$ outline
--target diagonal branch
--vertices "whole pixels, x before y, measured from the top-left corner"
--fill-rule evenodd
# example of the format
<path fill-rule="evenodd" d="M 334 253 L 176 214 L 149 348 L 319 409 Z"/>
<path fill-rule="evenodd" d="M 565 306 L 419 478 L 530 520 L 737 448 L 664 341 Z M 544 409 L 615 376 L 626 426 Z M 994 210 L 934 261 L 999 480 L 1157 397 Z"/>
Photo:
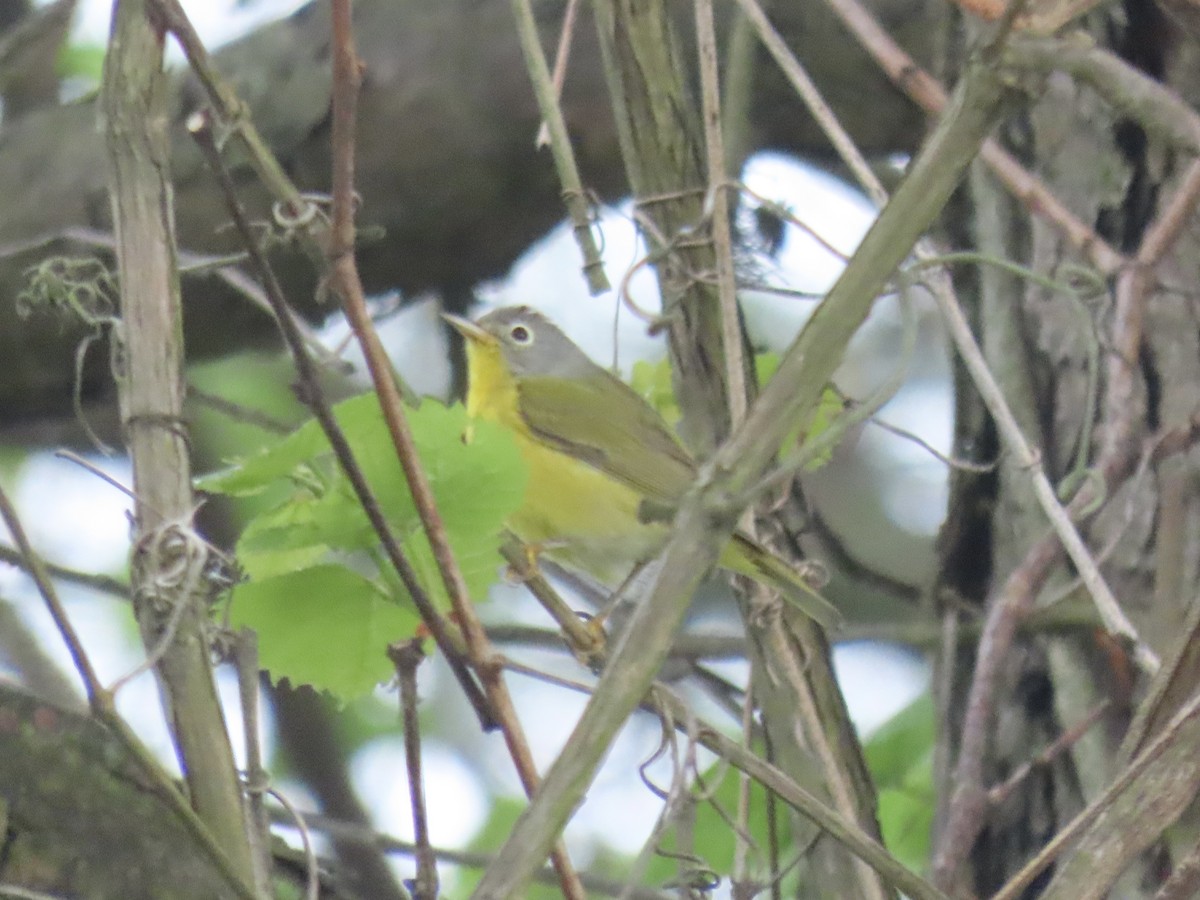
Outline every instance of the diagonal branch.
<path fill-rule="evenodd" d="M 572 230 L 583 257 L 583 270 L 591 294 L 596 295 L 611 290 L 593 231 L 591 212 L 558 98 L 562 81 L 558 66 L 552 79 L 541 45 L 533 10 L 529 0 L 513 0 L 512 6 L 522 50 L 549 141 L 565 204 L 572 226 Z M 559 55 L 559 63 L 565 62 L 575 11 L 575 3 L 568 8 L 563 27 L 563 39 Z"/>

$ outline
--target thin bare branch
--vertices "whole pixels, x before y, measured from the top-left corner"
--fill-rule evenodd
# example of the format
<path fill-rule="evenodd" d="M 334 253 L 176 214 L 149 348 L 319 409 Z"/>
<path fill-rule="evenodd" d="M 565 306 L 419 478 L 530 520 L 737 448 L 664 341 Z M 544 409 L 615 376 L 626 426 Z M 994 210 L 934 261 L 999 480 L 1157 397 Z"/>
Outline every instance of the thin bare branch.
<path fill-rule="evenodd" d="M 1134 435 L 1134 420 L 1140 406 L 1134 401 L 1139 370 L 1138 358 L 1142 343 L 1145 307 L 1149 301 L 1157 267 L 1190 221 L 1200 199 L 1200 159 L 1191 163 L 1180 185 L 1154 223 L 1146 230 L 1132 264 L 1121 271 L 1116 284 L 1112 331 L 1113 352 L 1107 355 L 1103 417 L 1104 428 L 1101 456 L 1118 452 L 1120 446 Z"/>
<path fill-rule="evenodd" d="M 552 75 L 552 84 L 556 101 L 560 99 L 570 57 L 570 50 L 575 34 L 580 5 L 580 0 L 567 0 L 557 47 Z M 539 147 L 546 146 L 549 142 L 549 132 L 547 124 L 544 120 L 539 128 L 535 143 Z"/>
<path fill-rule="evenodd" d="M 334 0 L 332 7 L 333 35 L 333 217 L 330 262 L 332 283 L 365 356 L 388 430 L 393 440 L 410 491 L 465 640 L 472 665 L 479 674 L 489 702 L 527 795 L 533 796 L 540 782 L 533 758 L 499 667 L 475 610 L 451 548 L 426 475 L 420 462 L 391 366 L 368 313 L 354 255 L 354 178 L 355 114 L 361 77 L 360 64 L 356 53 L 349 0 Z M 563 895 L 571 900 L 581 900 L 586 895 L 560 838 L 549 847 L 549 855 L 560 876 Z"/>
<path fill-rule="evenodd" d="M 1105 791 L 1061 829 L 991 900 L 1012 900 L 1024 896 L 1030 884 L 1075 841 L 1086 840 L 1089 833 L 1107 832 L 1109 853 L 1093 853 L 1083 858 L 1077 854 L 1075 859 L 1076 877 L 1064 883 L 1061 865 L 1047 897 L 1060 900 L 1106 896 L 1107 879 L 1119 874 L 1132 856 L 1139 852 L 1174 820 L 1163 808 L 1170 803 L 1179 811 L 1192 800 L 1193 793 L 1181 790 L 1183 783 L 1158 774 L 1155 767 L 1165 759 L 1173 764 L 1171 776 L 1178 777 L 1183 769 L 1196 776 L 1195 738 L 1197 733 L 1196 717 L 1200 714 L 1200 696 L 1195 696 L 1176 713 L 1157 736 L 1145 746 Z M 1159 830 L 1112 826 L 1120 823 L 1131 809 L 1134 816 L 1155 818 Z M 1096 875 L 1086 875 L 1090 883 L 1084 886 L 1083 868 Z"/>
<path fill-rule="evenodd" d="M 756 30 L 760 39 L 830 141 L 838 155 L 877 206 L 883 206 L 888 200 L 887 194 L 871 168 L 820 93 L 797 58 L 789 49 L 756 0 L 737 0 L 739 7 Z"/>
<path fill-rule="evenodd" d="M 232 655 L 237 675 L 243 730 L 242 737 L 245 760 L 245 785 L 250 826 L 248 831 L 254 852 L 256 890 L 261 897 L 268 897 L 271 893 L 271 838 L 269 817 L 264 802 L 264 796 L 269 788 L 269 775 L 264 766 L 259 730 L 260 723 L 259 680 L 260 671 L 257 634 L 249 629 L 242 629 L 233 638 Z"/>
<path fill-rule="evenodd" d="M 309 829 L 325 834 L 338 841 L 355 841 L 368 846 L 378 847 L 388 853 L 413 857 L 416 851 L 415 844 L 381 833 L 361 824 L 348 822 L 323 814 L 307 814 L 304 819 Z M 483 869 L 490 865 L 494 858 L 492 854 L 433 846 L 432 851 L 436 858 L 448 864 L 477 869 Z M 617 897 L 627 888 L 622 882 L 582 872 L 581 879 L 586 889 L 599 895 Z M 676 900 L 676 893 L 640 887 L 628 894 L 628 900 Z M 548 867 L 537 872 L 533 880 L 542 885 L 558 886 L 558 876 L 552 869 Z M 283 825 L 293 824 L 285 814 L 273 811 L 274 822 Z"/>
<path fill-rule="evenodd" d="M 292 182 L 253 123 L 246 105 L 216 69 L 211 57 L 178 0 L 146 0 L 157 18 L 176 38 L 222 124 L 232 128 L 240 138 L 259 177 L 274 197 L 296 216 L 311 204 Z M 310 217 L 311 228 L 305 232 L 318 244 L 322 242 L 323 220 L 319 217 Z M 310 245 L 311 251 L 320 249 Z"/>
<path fill-rule="evenodd" d="M 728 169 L 723 141 L 717 42 L 711 0 L 695 0 L 694 4 L 702 95 L 702 111 L 709 190 L 705 205 L 713 239 L 717 294 L 721 309 L 721 333 L 731 428 L 736 428 L 744 420 L 748 399 L 742 329 L 738 311 L 728 193 L 724 190 Z M 744 524 L 753 525 L 749 518 Z"/>
<path fill-rule="evenodd" d="M 429 839 L 428 822 L 421 762 L 420 718 L 418 712 L 417 671 L 425 656 L 418 638 L 401 644 L 389 646 L 388 654 L 395 667 L 399 688 L 405 752 L 405 760 L 409 786 L 410 807 L 413 821 L 417 870 L 412 887 L 413 900 L 436 900 L 439 890 L 436 862 Z"/>
<path fill-rule="evenodd" d="M 46 574 L 56 579 L 109 594 L 113 596 L 128 600 L 130 591 L 128 583 L 114 577 L 83 572 L 56 564 L 44 561 L 42 565 Z M 32 574 L 32 569 L 27 557 L 18 549 L 0 544 L 0 562 L 6 563 Z"/>
<path fill-rule="evenodd" d="M 597 295 L 611 289 L 604 271 L 603 263 L 593 230 L 593 219 L 587 194 L 584 189 L 558 99 L 561 82 L 556 83 L 551 77 L 542 49 L 536 22 L 530 0 L 511 0 L 523 54 L 548 137 L 564 200 L 575 238 L 583 257 L 583 270 L 591 295 Z M 569 40 L 568 20 L 564 25 L 564 42 Z M 560 49 L 560 64 L 565 66 L 565 49 Z M 568 16 L 574 15 L 569 7 Z"/>
<path fill-rule="evenodd" d="M 22 568 L 31 576 L 71 657 L 76 670 L 83 682 L 89 704 L 95 712 L 100 712 L 100 707 L 112 701 L 105 691 L 93 667 L 80 638 L 75 630 L 57 593 L 46 567 L 29 542 L 19 517 L 6 492 L 0 486 L 0 516 L 16 544 Z"/>

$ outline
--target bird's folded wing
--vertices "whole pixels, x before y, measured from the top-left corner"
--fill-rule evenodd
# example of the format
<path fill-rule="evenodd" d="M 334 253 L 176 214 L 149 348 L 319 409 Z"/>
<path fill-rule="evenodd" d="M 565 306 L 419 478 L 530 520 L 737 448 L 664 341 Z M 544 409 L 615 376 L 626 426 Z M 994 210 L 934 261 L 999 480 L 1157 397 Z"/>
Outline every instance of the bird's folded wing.
<path fill-rule="evenodd" d="M 675 505 L 695 478 L 695 463 L 659 414 L 634 391 L 610 373 L 600 370 L 603 376 L 572 379 L 534 376 L 523 376 L 518 383 L 519 411 L 536 438 L 602 471 L 655 502 L 668 506 Z"/>

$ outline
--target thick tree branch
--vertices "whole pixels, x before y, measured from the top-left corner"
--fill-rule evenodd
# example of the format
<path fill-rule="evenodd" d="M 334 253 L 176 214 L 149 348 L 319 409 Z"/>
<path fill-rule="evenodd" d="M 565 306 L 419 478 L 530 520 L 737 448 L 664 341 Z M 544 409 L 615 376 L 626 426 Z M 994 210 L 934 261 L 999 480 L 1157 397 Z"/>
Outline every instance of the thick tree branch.
<path fill-rule="evenodd" d="M 165 105 L 166 83 L 162 68 L 163 34 L 153 26 L 147 5 L 137 0 L 124 0 L 114 7 L 115 20 L 104 72 L 103 107 L 121 290 L 122 371 L 116 373 L 121 388 L 121 414 L 133 465 L 136 523 L 133 575 L 134 608 L 148 652 L 167 640 L 158 663 L 168 717 L 193 806 L 246 885 L 253 883 L 241 791 L 211 669 L 205 619 L 208 590 L 204 579 L 206 547 L 191 528 L 194 507 L 187 440 L 183 428 L 183 345 L 178 274 L 176 268 Z M 166 610 L 181 612 L 173 638 L 165 638 Z"/>

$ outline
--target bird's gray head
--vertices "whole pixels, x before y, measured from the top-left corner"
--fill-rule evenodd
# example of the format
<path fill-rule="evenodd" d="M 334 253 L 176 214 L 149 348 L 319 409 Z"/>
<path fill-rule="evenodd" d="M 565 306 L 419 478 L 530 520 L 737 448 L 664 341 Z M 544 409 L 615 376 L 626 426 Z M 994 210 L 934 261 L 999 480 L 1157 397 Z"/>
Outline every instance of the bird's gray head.
<path fill-rule="evenodd" d="M 514 376 L 526 375 L 564 377 L 579 377 L 593 372 L 598 366 L 558 328 L 540 313 L 526 306 L 515 306 L 496 309 L 477 320 L 476 325 L 497 340 L 509 368 Z"/>

